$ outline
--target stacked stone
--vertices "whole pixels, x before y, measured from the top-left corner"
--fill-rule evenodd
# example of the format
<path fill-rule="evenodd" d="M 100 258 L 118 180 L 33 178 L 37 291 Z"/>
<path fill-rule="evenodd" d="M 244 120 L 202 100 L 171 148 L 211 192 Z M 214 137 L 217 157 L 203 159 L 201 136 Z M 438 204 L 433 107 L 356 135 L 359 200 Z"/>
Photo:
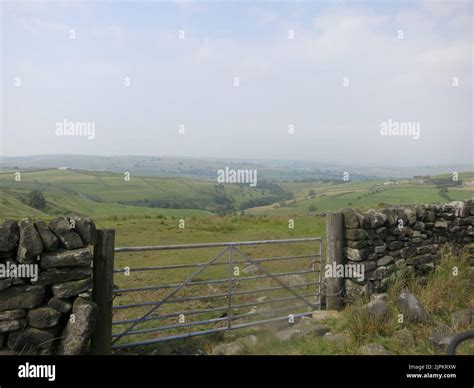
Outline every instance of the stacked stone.
<path fill-rule="evenodd" d="M 8 265 L 31 264 L 38 265 L 37 279 L 25 278 L 0 278 L 0 354 L 38 354 L 42 355 L 57 354 L 80 354 L 86 350 L 94 325 L 97 312 L 97 307 L 91 299 L 92 285 L 92 255 L 89 245 L 95 244 L 96 232 L 95 225 L 90 219 L 81 217 L 58 217 L 47 224 L 42 221 L 23 220 L 18 223 L 14 221 L 7 221 L 0 225 L 0 264 Z"/>
<path fill-rule="evenodd" d="M 365 269 L 364 281 L 356 278 L 346 279 L 346 293 L 350 296 L 354 294 L 362 294 L 369 296 L 373 293 L 385 292 L 390 277 L 400 266 L 405 266 L 417 276 L 423 277 L 432 270 L 440 259 L 440 245 L 450 243 L 462 246 L 474 242 L 474 200 L 469 200 L 465 202 L 458 201 L 440 205 L 420 205 L 397 207 L 388 207 L 377 211 L 372 209 L 366 212 L 361 212 L 353 209 L 343 210 L 345 227 L 345 254 L 348 264 L 352 263 L 363 264 Z"/>

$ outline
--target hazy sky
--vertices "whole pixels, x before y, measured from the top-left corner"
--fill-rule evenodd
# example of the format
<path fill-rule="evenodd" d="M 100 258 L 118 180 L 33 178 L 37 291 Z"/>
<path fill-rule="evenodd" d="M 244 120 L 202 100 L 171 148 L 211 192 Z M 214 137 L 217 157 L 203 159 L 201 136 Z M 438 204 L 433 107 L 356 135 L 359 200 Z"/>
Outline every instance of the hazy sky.
<path fill-rule="evenodd" d="M 210 157 L 298 159 L 345 163 L 402 165 L 464 163 L 473 163 L 473 62 L 472 1 L 438 1 L 389 2 L 380 0 L 367 2 L 217 2 L 164 2 L 140 1 L 121 3 L 98 1 L 77 2 L 45 1 L 2 1 L 2 155 L 49 154 L 59 153 L 113 155 L 129 154 Z M 57 136 L 57 126 L 65 120 L 74 123 L 88 122 L 95 125 L 95 139 L 84 136 Z M 408 136 L 382 136 L 380 130 L 390 119 L 394 123 L 413 123 L 420 126 L 419 139 Z M 184 125 L 184 135 L 179 132 L 180 125 Z M 234 86 L 235 77 L 239 78 L 239 86 Z"/>

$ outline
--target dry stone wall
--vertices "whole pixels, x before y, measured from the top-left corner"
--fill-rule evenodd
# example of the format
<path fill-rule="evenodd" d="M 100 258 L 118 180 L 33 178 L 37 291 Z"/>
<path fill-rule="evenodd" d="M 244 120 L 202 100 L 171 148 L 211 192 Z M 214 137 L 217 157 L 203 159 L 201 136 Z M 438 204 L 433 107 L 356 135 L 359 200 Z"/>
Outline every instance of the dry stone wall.
<path fill-rule="evenodd" d="M 369 296 L 374 293 L 385 292 L 391 275 L 403 266 L 422 279 L 432 270 L 441 258 L 441 247 L 447 243 L 460 247 L 471 245 L 474 240 L 474 200 L 468 200 L 464 202 L 458 201 L 440 205 L 421 205 L 397 207 L 389 207 L 379 210 L 371 210 L 364 212 L 351 209 L 343 210 L 344 218 L 344 252 L 346 264 L 360 264 L 364 271 L 364 276 L 345 278 L 345 294 L 349 298 L 358 294 Z"/>
<path fill-rule="evenodd" d="M 95 244 L 96 232 L 94 222 L 87 218 L 79 217 L 60 217 L 47 223 L 25 219 L 18 222 L 9 220 L 0 225 L 0 355 L 31 354 L 49 355 L 53 354 L 66 355 L 75 355 L 87 352 L 97 315 L 97 305 L 91 300 L 92 290 L 92 269 L 93 257 L 90 245 Z"/>

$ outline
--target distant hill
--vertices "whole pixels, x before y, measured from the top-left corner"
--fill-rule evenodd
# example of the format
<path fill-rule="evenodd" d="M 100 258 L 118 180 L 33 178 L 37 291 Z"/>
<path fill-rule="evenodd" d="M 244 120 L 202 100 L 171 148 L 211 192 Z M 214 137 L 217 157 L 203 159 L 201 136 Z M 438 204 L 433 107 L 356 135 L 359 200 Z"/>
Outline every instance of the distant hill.
<path fill-rule="evenodd" d="M 36 170 L 20 169 L 21 181 L 15 181 L 15 171 L 3 171 L 0 175 L 0 193 L 4 199 L 4 212 L 9 214 L 9 210 L 28 204 L 27 197 L 33 190 L 43 192 L 48 204 L 47 213 L 55 213 L 74 208 L 83 209 L 82 214 L 87 214 L 85 209 L 103 204 L 108 206 L 112 204 L 116 205 L 158 209 L 196 209 L 210 212 L 225 213 L 252 207 L 265 205 L 291 198 L 292 194 L 283 190 L 278 184 L 263 180 L 258 180 L 258 187 L 253 188 L 246 184 L 219 184 L 215 181 L 203 180 L 178 177 L 147 177 L 131 175 L 130 181 L 124 180 L 124 174 L 105 171 L 93 171 L 69 169 L 42 169 Z M 111 214 L 120 209 L 113 205 L 110 209 Z M 37 211 L 31 211 L 33 216 Z M 65 202 L 69 206 L 62 206 Z"/>
<path fill-rule="evenodd" d="M 216 172 L 226 166 L 236 169 L 257 169 L 259 178 L 271 180 L 288 181 L 340 180 L 344 172 L 349 172 L 351 180 L 368 180 L 380 178 L 410 178 L 416 175 L 434 175 L 449 172 L 462 172 L 471 171 L 474 167 L 463 165 L 441 166 L 433 165 L 406 167 L 367 166 L 341 163 L 335 164 L 310 161 L 276 160 L 197 159 L 193 158 L 146 156 L 106 156 L 84 155 L 35 155 L 31 156 L 11 157 L 0 157 L 0 169 L 11 169 L 17 167 L 24 169 L 37 169 L 67 167 L 78 170 L 101 171 L 108 171 L 118 173 L 128 171 L 137 176 L 183 177 L 216 180 Z"/>
<path fill-rule="evenodd" d="M 292 181 L 342 179 L 343 171 L 349 171 L 347 167 L 311 162 L 295 161 L 249 160 L 236 161 L 231 159 L 227 160 L 142 156 L 104 156 L 82 155 L 36 155 L 38 156 L 4 157 L 0 159 L 0 168 L 7 169 L 17 168 L 26 169 L 37 169 L 67 167 L 78 170 L 101 171 L 107 171 L 121 173 L 128 171 L 137 176 L 173 176 L 215 180 L 217 170 L 227 167 L 234 169 L 256 169 L 260 179 Z M 366 173 L 362 169 L 359 171 L 351 170 L 351 179 L 360 180 L 374 179 L 378 177 L 370 172 Z"/>

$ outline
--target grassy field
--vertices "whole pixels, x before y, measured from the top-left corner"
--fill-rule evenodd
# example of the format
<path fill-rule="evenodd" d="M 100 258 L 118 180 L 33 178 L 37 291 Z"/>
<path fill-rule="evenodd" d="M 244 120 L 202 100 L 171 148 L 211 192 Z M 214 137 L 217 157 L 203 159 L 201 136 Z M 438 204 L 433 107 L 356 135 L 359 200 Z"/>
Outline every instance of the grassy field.
<path fill-rule="evenodd" d="M 187 218 L 185 228 L 180 230 L 177 219 L 167 218 L 158 219 L 154 218 L 117 221 L 100 221 L 98 227 L 112 227 L 116 229 L 117 246 L 156 245 L 274 239 L 323 236 L 325 226 L 323 217 L 301 217 L 296 220 L 294 229 L 288 229 L 288 219 L 283 217 L 270 217 L 237 216 L 233 217 Z M 205 319 L 218 320 L 212 325 L 198 325 L 192 330 L 203 330 L 228 324 L 222 314 L 226 312 L 228 301 L 225 295 L 228 291 L 228 253 L 215 263 L 218 264 L 203 271 L 193 281 L 201 282 L 213 279 L 225 279 L 222 283 L 209 285 L 199 284 L 188 287 L 175 295 L 176 299 L 211 295 L 211 297 L 179 303 L 168 303 L 159 308 L 158 315 L 159 320 L 151 320 L 139 325 L 137 329 L 151 329 L 158 326 L 178 324 L 180 313 L 185 315 L 186 323 L 196 322 Z M 120 272 L 115 275 L 115 283 L 118 289 L 181 283 L 198 268 L 175 269 L 155 271 L 136 271 L 140 268 L 149 267 L 206 263 L 224 248 L 206 248 L 189 250 L 135 253 L 119 253 L 116 257 L 116 269 L 130 268 L 130 276 Z M 319 243 L 312 242 L 292 245 L 288 244 L 270 245 L 242 248 L 243 252 L 251 258 L 282 257 L 292 255 L 310 256 L 314 257 L 263 263 L 264 268 L 276 273 L 311 270 L 315 254 L 319 249 Z M 263 303 L 259 305 L 257 298 L 266 296 L 270 299 L 285 299 L 293 296 L 287 290 L 279 290 L 258 292 L 254 290 L 279 286 L 272 278 L 251 280 L 239 280 L 239 278 L 251 276 L 242 272 L 247 265 L 245 257 L 234 253 L 232 268 L 239 267 L 240 275 L 235 277 L 233 292 L 245 294 L 233 297 L 232 304 L 243 306 L 233 311 L 234 315 L 251 314 L 255 305 L 269 307 Z M 157 301 L 165 297 L 172 289 L 146 291 L 124 292 L 117 296 L 114 303 L 116 306 Z M 116 309 L 114 313 L 114 321 L 137 318 L 147 312 L 150 307 L 137 307 L 130 309 Z M 297 308 L 302 305 L 297 301 L 273 303 L 271 308 L 295 307 L 279 315 L 308 311 L 308 308 Z M 133 335 L 124 339 L 119 343 L 144 340 L 164 335 L 161 331 Z M 318 286 L 312 285 L 307 287 L 302 287 L 301 292 L 315 303 Z M 301 275 L 308 284 L 318 281 L 319 272 L 312 272 Z M 208 346 L 217 338 L 211 336 L 200 338 L 191 343 Z M 215 310 L 198 315 L 188 314 L 189 310 Z M 187 327 L 180 330 L 170 330 L 165 334 L 178 334 L 186 332 Z M 114 333 L 123 330 L 128 325 L 114 325 Z M 249 316 L 240 318 L 236 323 L 248 322 Z M 260 319 L 269 318 L 273 315 L 262 315 Z M 162 317 L 171 313 L 172 317 Z"/>
<path fill-rule="evenodd" d="M 192 216 L 199 217 L 212 215 L 212 213 L 206 211 L 195 209 L 174 209 L 152 208 L 111 203 L 92 201 L 77 194 L 66 194 L 45 192 L 43 193 L 49 205 L 47 209 L 43 211 L 33 208 L 23 202 L 18 198 L 24 192 L 20 190 L 0 190 L 0 220 L 4 220 L 10 218 L 18 219 L 30 217 L 47 220 L 51 219 L 56 215 L 68 215 L 73 214 L 86 215 L 96 220 L 107 219 L 111 219 L 116 220 L 122 218 L 137 218 L 163 216 L 173 216 L 177 217 Z"/>
<path fill-rule="evenodd" d="M 294 199 L 219 216 L 214 213 L 219 196 L 225 195 L 238 205 L 252 198 L 262 198 L 268 194 L 265 189 L 255 189 L 233 185 L 217 186 L 215 182 L 182 178 L 132 177 L 131 182 L 125 182 L 122 175 L 106 172 L 45 170 L 23 173 L 21 182 L 14 181 L 12 172 L 0 174 L 0 219 L 28 217 L 47 220 L 57 215 L 80 214 L 92 217 L 99 228 L 111 228 L 116 229 L 116 246 L 137 246 L 276 239 L 308 237 L 325 237 L 325 219 L 320 213 L 347 207 L 362 208 L 376 207 L 381 204 L 437 203 L 474 197 L 472 187 L 449 187 L 447 192 L 441 193 L 439 187 L 429 183 L 420 184 L 412 179 L 385 186 L 383 181 L 339 182 L 278 182 L 283 191 L 293 194 Z M 140 324 L 135 330 L 148 330 L 178 323 L 184 313 L 186 324 L 205 319 L 215 319 L 214 327 L 226 325 L 227 290 L 229 286 L 227 281 L 210 285 L 198 283 L 213 279 L 225 279 L 228 274 L 228 252 L 192 281 L 199 282 L 175 294 L 175 298 L 192 298 L 184 302 L 164 304 L 152 319 Z M 206 263 L 223 249 L 206 248 L 193 250 L 135 253 L 121 253 L 116 255 L 116 270 L 131 269 L 129 276 L 120 271 L 114 275 L 117 289 L 180 283 L 193 273 L 197 268 L 176 268 L 148 271 L 140 271 L 144 267 L 185 265 Z M 278 285 L 273 279 L 264 278 L 256 280 L 236 280 L 233 286 L 234 292 L 243 294 L 233 298 L 233 305 L 241 305 L 232 314 L 244 316 L 237 323 L 243 323 L 255 316 L 254 309 L 264 313 L 269 304 L 256 300 L 264 295 L 269 299 L 292 297 L 285 289 L 258 293 L 259 288 L 274 287 Z M 305 354 L 333 354 L 341 351 L 330 348 L 319 338 L 310 343 L 300 340 L 288 345 L 274 342 L 270 331 L 265 349 L 259 348 L 254 350 L 262 353 Z M 317 243 L 292 245 L 268 245 L 242 249 L 249 258 L 280 257 L 292 255 L 314 255 L 318 250 Z M 145 291 L 121 292 L 113 301 L 116 306 L 155 302 L 164 298 L 173 288 Z M 264 267 L 273 273 L 313 269 L 313 257 L 264 263 Z M 208 349 L 226 336 L 212 335 L 152 348 L 165 352 L 180 346 Z M 114 309 L 114 321 L 138 318 L 148 311 L 149 306 L 137 306 L 131 309 Z M 27 205 L 24 198 L 33 190 L 41 190 L 48 204 L 41 211 Z M 203 208 L 177 209 L 131 205 L 135 201 L 146 206 L 146 199 L 150 205 L 152 201 L 169 201 Z M 150 331 L 127 337 L 120 342 L 144 340 L 161 336 L 164 332 Z M 302 287 L 301 292 L 314 302 L 318 286 Z M 235 254 L 236 264 L 241 272 L 249 263 L 246 259 Z M 301 275 L 308 284 L 318 279 L 318 272 Z M 295 313 L 307 311 L 307 307 L 299 309 L 297 301 L 292 301 L 295 307 L 289 311 Z M 272 305 L 273 309 L 288 307 L 290 302 L 283 301 Z M 177 334 L 185 332 L 185 328 L 169 330 L 166 334 Z M 114 334 L 126 329 L 125 325 L 114 325 Z M 199 324 L 193 330 L 205 330 L 211 326 Z M 473 173 L 461 175 L 461 179 L 472 179 Z M 204 314 L 192 314 L 191 310 L 205 310 Z M 294 228 L 289 228 L 289 219 L 294 220 Z M 180 228 L 181 218 L 186 222 L 184 228 Z M 241 335 L 254 331 L 246 328 Z M 195 298 L 206 295 L 212 296 L 200 299 Z M 240 272 L 240 277 L 250 276 Z M 263 314 L 262 319 L 272 317 Z"/>
<path fill-rule="evenodd" d="M 13 172 L 0 174 L 0 189 L 31 190 L 39 190 L 47 193 L 68 194 L 79 194 L 84 198 L 99 202 L 133 204 L 133 202 L 141 202 L 146 206 L 148 201 L 151 207 L 153 201 L 161 201 L 179 205 L 186 204 L 188 208 L 197 208 L 205 210 L 211 210 L 216 208 L 216 198 L 224 195 L 235 200 L 235 205 L 239 206 L 242 202 L 252 198 L 259 198 L 265 195 L 261 190 L 229 184 L 218 187 L 215 181 L 209 181 L 183 178 L 131 177 L 130 181 L 124 181 L 124 175 L 110 172 L 103 172 L 75 170 L 64 171 L 52 169 L 39 171 L 23 172 L 21 176 L 21 181 L 15 182 Z"/>
<path fill-rule="evenodd" d="M 345 208 L 368 208 L 391 204 L 396 205 L 419 203 L 442 203 L 453 200 L 464 200 L 473 197 L 472 186 L 449 187 L 446 194 L 442 195 L 439 188 L 432 184 L 421 184 L 411 181 L 388 185 L 384 185 L 384 181 L 368 181 L 364 182 L 330 183 L 284 183 L 281 187 L 294 193 L 294 199 L 282 203 L 248 209 L 248 214 L 261 215 L 307 215 Z M 474 179 L 470 174 L 465 174 L 466 178 Z"/>

